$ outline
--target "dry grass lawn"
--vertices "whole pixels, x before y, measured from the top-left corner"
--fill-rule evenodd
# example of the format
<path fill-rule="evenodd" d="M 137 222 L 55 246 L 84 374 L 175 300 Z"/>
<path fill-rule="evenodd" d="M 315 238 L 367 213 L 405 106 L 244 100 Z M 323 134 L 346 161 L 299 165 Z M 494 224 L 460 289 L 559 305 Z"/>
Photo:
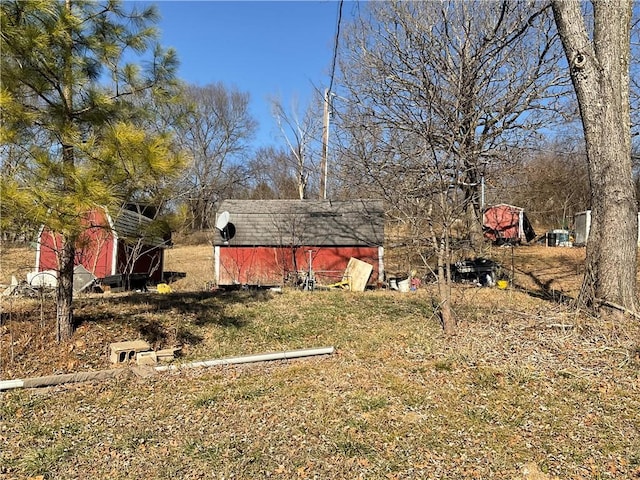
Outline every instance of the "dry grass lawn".
<path fill-rule="evenodd" d="M 578 291 L 584 250 L 539 248 L 497 249 L 491 255 L 515 274 L 514 285 L 506 291 L 465 285 L 456 287 L 454 308 L 460 320 L 459 335 L 446 339 L 432 310 L 430 285 L 408 294 L 381 291 L 358 293 L 285 291 L 281 294 L 260 291 L 214 292 L 204 290 L 213 273 L 210 246 L 184 246 L 168 251 L 167 270 L 186 271 L 188 276 L 173 284 L 173 294 L 141 293 L 82 296 L 76 299 L 77 331 L 71 342 L 59 345 L 52 341 L 53 306 L 50 300 L 3 298 L 0 332 L 0 375 L 2 379 L 110 368 L 106 347 L 111 342 L 143 337 L 157 348 L 181 344 L 184 356 L 175 362 L 321 346 L 336 346 L 335 355 L 240 366 L 187 369 L 141 377 L 131 371 L 115 380 L 0 392 L 0 479 L 150 478 L 283 479 L 640 479 L 640 324 L 634 319 L 594 318 L 557 301 Z M 29 256 L 24 249 L 3 250 L 0 281 L 7 283 Z"/>

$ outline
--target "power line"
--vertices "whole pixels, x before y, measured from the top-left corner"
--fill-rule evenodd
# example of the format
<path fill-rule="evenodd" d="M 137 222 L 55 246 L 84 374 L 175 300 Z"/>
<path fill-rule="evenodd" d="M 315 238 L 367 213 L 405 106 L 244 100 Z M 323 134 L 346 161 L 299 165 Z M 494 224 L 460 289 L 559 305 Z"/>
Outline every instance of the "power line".
<path fill-rule="evenodd" d="M 342 16 L 343 0 L 340 0 L 339 4 L 336 31 L 334 43 L 334 49 L 332 62 L 332 66 L 330 80 L 328 91 L 331 92 L 334 81 L 335 71 L 336 65 L 339 40 L 340 29 Z"/>
<path fill-rule="evenodd" d="M 334 46 L 331 74 L 329 86 L 325 91 L 324 96 L 322 148 L 322 153 L 320 177 L 320 199 L 327 199 L 328 156 L 329 130 L 329 118 L 331 110 L 330 105 L 336 65 L 340 30 L 342 15 L 343 0 L 340 0 L 339 4 L 336 31 Z"/>

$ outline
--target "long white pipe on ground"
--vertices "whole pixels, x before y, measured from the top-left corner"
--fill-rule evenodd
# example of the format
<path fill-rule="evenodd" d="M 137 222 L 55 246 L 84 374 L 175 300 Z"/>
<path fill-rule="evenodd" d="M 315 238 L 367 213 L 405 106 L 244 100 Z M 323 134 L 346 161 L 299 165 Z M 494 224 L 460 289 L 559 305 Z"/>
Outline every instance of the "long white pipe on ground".
<path fill-rule="evenodd" d="M 160 372 L 188 368 L 195 368 L 260 362 L 291 359 L 322 355 L 329 355 L 334 353 L 334 347 L 322 347 L 318 348 L 296 350 L 225 358 L 194 362 L 178 365 L 155 366 L 155 370 Z M 92 372 L 81 372 L 68 374 L 0 381 L 0 391 L 22 388 L 30 388 L 50 386 L 61 384 L 111 378 L 128 372 L 128 369 L 119 368 Z"/>
<path fill-rule="evenodd" d="M 278 360 L 282 360 L 298 358 L 319 355 L 328 355 L 334 353 L 334 347 L 323 347 L 317 348 L 288 351 L 233 357 L 203 361 L 193 362 L 185 364 L 177 365 L 156 366 L 155 370 L 160 371 L 177 370 L 183 368 L 192 368 L 209 367 L 223 365 L 228 365 L 260 362 Z"/>
<path fill-rule="evenodd" d="M 74 383 L 95 380 L 101 380 L 115 377 L 123 374 L 128 373 L 128 369 L 118 368 L 114 369 L 89 372 L 79 372 L 67 374 L 54 375 L 39 377 L 35 377 L 23 379 L 0 381 L 0 391 L 18 388 L 32 388 L 50 386 L 67 383 Z"/>

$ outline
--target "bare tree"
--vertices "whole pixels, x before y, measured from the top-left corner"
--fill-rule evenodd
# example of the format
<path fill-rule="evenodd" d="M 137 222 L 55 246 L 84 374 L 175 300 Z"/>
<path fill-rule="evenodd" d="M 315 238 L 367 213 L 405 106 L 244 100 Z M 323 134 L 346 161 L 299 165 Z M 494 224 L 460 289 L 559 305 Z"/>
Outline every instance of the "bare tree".
<path fill-rule="evenodd" d="M 499 191 L 500 201 L 523 207 L 532 222 L 544 228 L 569 228 L 576 213 L 590 208 L 590 188 L 585 154 L 582 143 L 575 145 L 568 139 L 563 137 L 562 142 L 558 139 L 552 142 L 543 143 L 527 152 L 527 156 L 516 168 L 505 171 L 503 175 L 494 174 L 490 175 L 491 181 L 487 183 L 487 200 L 493 200 Z"/>
<path fill-rule="evenodd" d="M 248 170 L 250 181 L 248 197 L 255 199 L 294 199 L 299 198 L 299 186 L 296 166 L 297 162 L 292 153 L 286 150 L 273 147 L 259 148 L 249 163 Z"/>
<path fill-rule="evenodd" d="M 175 126 L 177 138 L 181 139 L 181 148 L 191 156 L 191 164 L 187 174 L 183 180 L 183 188 L 192 223 L 192 229 L 208 229 L 216 205 L 222 198 L 228 198 L 235 189 L 245 185 L 246 173 L 242 163 L 249 151 L 248 141 L 252 138 L 257 127 L 257 123 L 249 112 L 249 95 L 218 83 L 205 86 L 186 86 L 184 93 L 184 103 L 175 107 L 174 115 L 179 121 Z"/>
<path fill-rule="evenodd" d="M 345 96 L 352 100 L 347 114 L 341 116 L 340 123 L 346 143 L 343 165 L 352 174 L 357 171 L 369 176 L 368 184 L 384 195 L 391 207 L 390 213 L 425 258 L 435 255 L 439 289 L 439 305 L 445 332 L 454 333 L 456 323 L 450 304 L 450 270 L 457 239 L 469 232 L 472 246 L 482 242 L 481 225 L 480 184 L 487 165 L 507 161 L 510 150 L 550 124 L 555 107 L 564 91 L 565 80 L 556 66 L 560 53 L 550 13 L 525 2 L 452 2 L 374 2 L 367 4 L 369 16 L 354 23 L 345 40 L 341 64 Z"/>
<path fill-rule="evenodd" d="M 592 222 L 587 249 L 586 272 L 579 301 L 587 306 L 610 305 L 615 304 L 634 312 L 637 305 L 636 292 L 637 240 L 638 232 L 637 209 L 632 175 L 629 67 L 630 63 L 630 28 L 632 12 L 632 0 L 606 1 L 593 0 L 589 5 L 576 0 L 554 0 L 552 4 L 554 16 L 564 48 L 579 105 L 585 139 L 591 189 Z"/>
<path fill-rule="evenodd" d="M 379 128 L 416 132 L 436 148 L 449 152 L 460 160 L 459 185 L 464 192 L 465 219 L 471 242 L 476 248 L 481 242 L 480 184 L 488 164 L 509 161 L 511 148 L 520 145 L 552 124 L 557 106 L 567 88 L 568 80 L 557 66 L 561 53 L 550 13 L 529 2 L 470 2 L 373 2 L 368 5 L 371 18 L 364 18 L 354 25 L 345 41 L 346 49 L 341 66 L 348 97 L 354 100 L 348 117 L 342 117 L 342 127 L 352 130 Z"/>
<path fill-rule="evenodd" d="M 321 117 L 316 108 L 311 105 L 306 111 L 301 118 L 298 112 L 297 102 L 293 100 L 290 112 L 286 109 L 280 99 L 274 98 L 272 102 L 272 111 L 280 130 L 281 134 L 289 149 L 295 161 L 295 165 L 298 193 L 298 199 L 308 198 L 308 189 L 313 173 L 317 170 L 315 150 L 321 127 Z"/>

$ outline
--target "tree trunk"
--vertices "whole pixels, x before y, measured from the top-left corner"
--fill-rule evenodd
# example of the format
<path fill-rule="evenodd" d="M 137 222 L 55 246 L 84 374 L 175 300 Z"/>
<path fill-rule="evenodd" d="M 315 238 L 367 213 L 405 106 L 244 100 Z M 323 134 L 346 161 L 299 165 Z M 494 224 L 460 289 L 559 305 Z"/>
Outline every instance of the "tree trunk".
<path fill-rule="evenodd" d="M 449 336 L 457 333 L 457 322 L 451 306 L 451 278 L 449 265 L 450 261 L 448 238 L 448 233 L 445 233 L 439 242 L 437 255 L 438 269 L 438 279 L 439 309 L 444 333 Z"/>
<path fill-rule="evenodd" d="M 448 336 L 455 335 L 457 331 L 457 322 L 454 314 L 451 308 L 451 284 L 439 281 L 438 285 L 439 293 L 439 299 L 440 301 L 439 306 L 444 334 Z"/>
<path fill-rule="evenodd" d="M 439 236 L 436 232 L 433 222 L 433 204 L 429 203 L 424 213 L 426 218 L 431 241 L 436 254 L 437 266 L 437 283 L 438 293 L 437 298 L 432 299 L 432 304 L 435 314 L 440 316 L 441 322 L 445 335 L 451 336 L 457 333 L 457 323 L 455 315 L 451 307 L 451 274 L 450 265 L 451 261 L 450 248 L 450 227 L 444 224 Z M 440 199 L 442 208 L 447 205 L 447 198 L 446 193 L 440 192 Z"/>
<path fill-rule="evenodd" d="M 482 256 L 484 251 L 484 239 L 481 220 L 482 216 L 478 203 L 470 199 L 465 206 L 464 218 L 465 216 L 465 223 L 468 233 L 470 247 L 476 256 Z"/>
<path fill-rule="evenodd" d="M 58 281 L 56 295 L 56 338 L 58 342 L 70 339 L 73 333 L 74 326 L 73 321 L 73 276 L 76 239 L 75 235 L 62 234 L 62 251 L 58 252 Z M 62 61 L 63 67 L 62 99 L 64 100 L 64 114 L 62 122 L 62 159 L 63 167 L 67 172 L 63 181 L 63 189 L 65 193 L 73 194 L 74 189 L 73 171 L 75 166 L 75 156 L 73 142 L 69 137 L 69 133 L 74 131 L 73 125 L 74 121 L 73 108 L 74 103 L 72 58 L 73 44 L 72 36 L 69 35 Z M 72 0 L 65 0 L 65 8 L 68 14 L 72 16 Z"/>
<path fill-rule="evenodd" d="M 56 293 L 56 314 L 57 326 L 56 337 L 58 342 L 70 339 L 74 331 L 73 310 L 72 304 L 73 298 L 73 277 L 75 250 L 75 243 L 72 239 L 64 238 L 62 250 L 59 254 L 59 271 L 57 288 Z"/>
<path fill-rule="evenodd" d="M 554 0 L 553 5 L 554 16 L 570 67 L 571 76 L 579 104 L 585 137 L 589 175 L 591 184 L 592 222 L 587 247 L 586 272 L 579 300 L 584 305 L 596 307 L 603 301 L 619 304 L 632 311 L 636 310 L 637 210 L 632 176 L 629 101 L 629 79 L 631 2 L 627 0 L 608 2 L 594 1 L 594 29 L 592 41 L 587 32 L 579 0 Z"/>

